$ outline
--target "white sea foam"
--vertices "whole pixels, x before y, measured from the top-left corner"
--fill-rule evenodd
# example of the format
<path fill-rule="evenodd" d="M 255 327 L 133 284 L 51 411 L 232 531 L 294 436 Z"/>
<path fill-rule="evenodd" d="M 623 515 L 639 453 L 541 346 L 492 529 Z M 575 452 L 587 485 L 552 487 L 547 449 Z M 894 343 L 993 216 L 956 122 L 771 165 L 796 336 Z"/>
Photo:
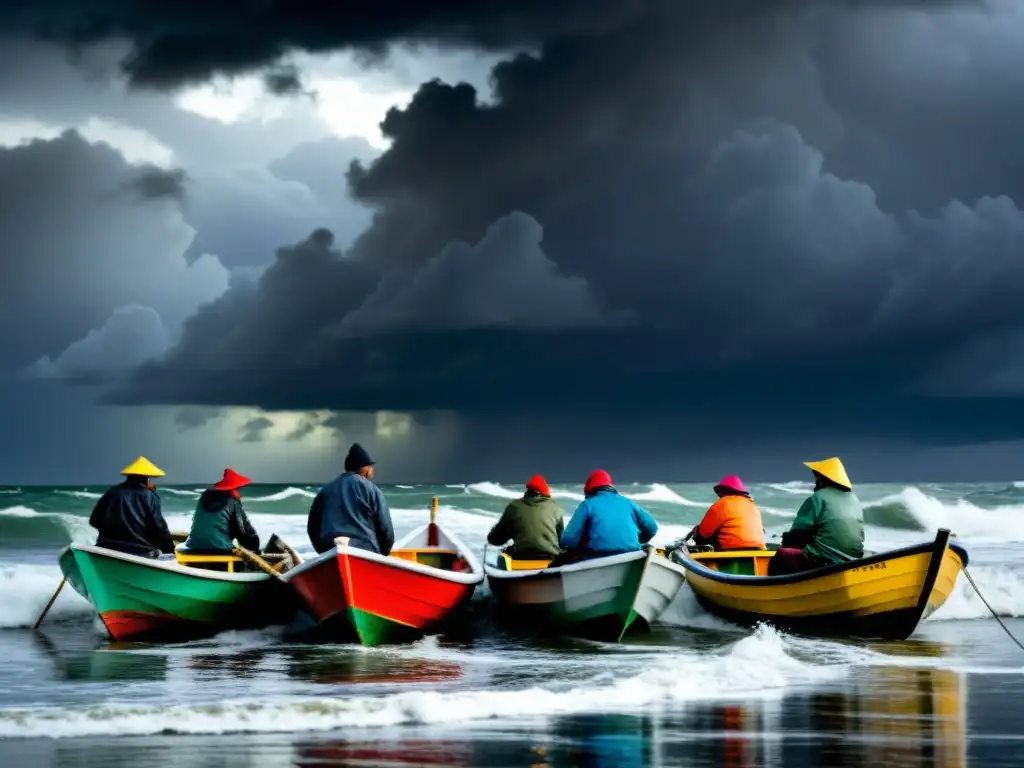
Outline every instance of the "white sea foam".
<path fill-rule="evenodd" d="M 4 515 L 12 517 L 39 517 L 44 516 L 48 513 L 41 513 L 29 507 L 19 505 L 0 510 L 0 515 Z"/>
<path fill-rule="evenodd" d="M 787 652 L 785 639 L 769 629 L 762 629 L 713 655 L 677 652 L 638 675 L 617 678 L 609 673 L 569 686 L 551 682 L 543 686 L 514 690 L 419 690 L 387 695 L 336 697 L 284 697 L 241 702 L 212 702 L 170 707 L 106 703 L 72 709 L 52 707 L 0 710 L 0 738 L 62 738 L 95 735 L 141 735 L 168 732 L 198 734 L 264 732 L 290 732 L 379 727 L 401 724 L 443 724 L 516 717 L 542 720 L 555 715 L 594 712 L 633 712 L 691 701 L 779 696 L 787 687 L 843 677 L 846 669 L 802 662 Z"/>
<path fill-rule="evenodd" d="M 101 498 L 102 494 L 95 492 L 80 490 L 69 490 L 59 489 L 54 491 L 55 494 L 69 496 L 75 498 L 89 500 L 95 500 Z"/>
<path fill-rule="evenodd" d="M 266 496 L 246 498 L 244 502 L 271 502 L 282 501 L 296 496 L 311 499 L 316 497 L 316 492 L 301 488 L 289 486 L 283 490 Z"/>
<path fill-rule="evenodd" d="M 933 533 L 939 528 L 948 528 L 960 537 L 981 541 L 1014 542 L 1024 541 L 1024 505 L 1007 505 L 989 509 L 984 509 L 962 499 L 947 503 L 926 494 L 916 487 L 907 487 L 899 493 L 865 505 L 865 517 L 868 522 L 889 528 L 909 528 Z"/>
<path fill-rule="evenodd" d="M 655 483 L 650 486 L 649 490 L 638 493 L 631 493 L 625 492 L 624 495 L 636 501 L 671 503 L 691 507 L 704 507 L 709 506 L 703 503 L 693 501 L 681 496 L 664 484 L 659 483 Z"/>
<path fill-rule="evenodd" d="M 986 599 L 1000 617 L 1024 617 L 1024 575 L 1019 570 L 1007 567 L 985 566 L 968 566 L 971 575 Z M 991 615 L 977 593 L 964 576 L 959 574 L 956 587 L 945 604 L 938 609 L 928 620 L 933 621 L 964 619 L 986 619 Z"/>
<path fill-rule="evenodd" d="M 201 491 L 183 489 L 165 488 L 159 488 L 159 493 L 163 494 L 166 493 L 174 495 L 192 498 L 197 498 L 201 495 Z"/>
<path fill-rule="evenodd" d="M 473 493 L 501 498 L 512 499 L 518 498 L 523 495 L 523 491 L 510 489 L 496 483 L 485 481 L 464 486 L 468 492 Z"/>
<path fill-rule="evenodd" d="M 806 495 L 812 492 L 814 487 L 812 483 L 803 481 L 788 481 L 790 482 L 775 484 L 767 484 L 767 487 L 777 491 L 798 495 Z"/>
<path fill-rule="evenodd" d="M 0 566 L 0 605 L 4 606 L 0 614 L 0 628 L 21 628 L 32 627 L 63 577 L 57 565 L 19 564 L 9 566 Z M 65 585 L 47 616 L 47 621 L 59 620 L 68 616 L 92 611 L 90 604 L 69 586 Z"/>

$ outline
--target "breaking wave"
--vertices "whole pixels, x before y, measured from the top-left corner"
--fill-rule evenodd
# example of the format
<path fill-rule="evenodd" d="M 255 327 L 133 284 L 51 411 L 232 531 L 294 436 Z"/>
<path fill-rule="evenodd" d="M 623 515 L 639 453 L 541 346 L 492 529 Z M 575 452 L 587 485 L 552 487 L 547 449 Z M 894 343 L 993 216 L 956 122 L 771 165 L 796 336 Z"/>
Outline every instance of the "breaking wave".
<path fill-rule="evenodd" d="M 356 695 L 345 697 L 308 697 L 288 696 L 257 701 L 202 703 L 169 707 L 107 703 L 72 709 L 57 707 L 0 710 L 0 738 L 63 738 L 96 735 L 143 735 L 159 733 L 208 734 L 317 731 L 347 728 L 372 728 L 403 724 L 442 724 L 515 717 L 544 719 L 554 715 L 595 712 L 634 712 L 696 700 L 774 697 L 790 686 L 840 678 L 847 673 L 845 667 L 804 662 L 789 652 L 786 639 L 769 628 L 763 628 L 712 655 L 680 651 L 639 674 L 620 676 L 605 672 L 589 680 L 568 685 L 553 683 L 515 690 L 455 690 L 413 691 L 384 695 Z"/>

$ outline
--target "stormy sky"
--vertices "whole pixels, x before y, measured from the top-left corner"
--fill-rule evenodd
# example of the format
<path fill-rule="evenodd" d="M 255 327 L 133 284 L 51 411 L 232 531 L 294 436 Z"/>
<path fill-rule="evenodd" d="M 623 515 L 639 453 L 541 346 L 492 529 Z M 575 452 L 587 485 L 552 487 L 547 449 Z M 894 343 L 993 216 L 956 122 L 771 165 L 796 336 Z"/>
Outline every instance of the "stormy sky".
<path fill-rule="evenodd" d="M 379 457 L 382 482 L 520 480 L 536 471 L 569 483 L 599 465 L 628 480 L 712 480 L 731 472 L 753 479 L 799 479 L 803 460 L 841 454 L 855 481 L 1018 479 L 1024 455 L 1024 302 L 1024 5 L 1014 0 L 601 0 L 339 4 L 284 1 L 126 4 L 112 0 L 46 0 L 0 11 L 0 427 L 4 436 L 0 482 L 103 482 L 142 451 L 182 483 L 216 477 L 227 463 L 257 479 L 319 481 L 338 471 L 347 444 L 357 438 Z"/>

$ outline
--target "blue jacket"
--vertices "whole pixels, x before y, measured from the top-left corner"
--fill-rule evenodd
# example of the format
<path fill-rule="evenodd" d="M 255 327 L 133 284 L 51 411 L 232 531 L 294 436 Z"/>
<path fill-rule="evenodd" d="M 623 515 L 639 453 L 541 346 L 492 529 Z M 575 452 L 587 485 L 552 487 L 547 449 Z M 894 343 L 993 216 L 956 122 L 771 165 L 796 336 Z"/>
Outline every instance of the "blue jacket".
<path fill-rule="evenodd" d="M 604 488 L 580 503 L 562 534 L 560 544 L 564 549 L 580 549 L 587 558 L 637 551 L 657 533 L 658 526 L 655 520 L 642 508 L 612 488 Z"/>
<path fill-rule="evenodd" d="M 394 533 L 388 505 L 382 492 L 375 484 L 356 473 L 345 472 L 322 488 L 312 503 L 307 524 L 307 531 L 311 543 L 319 554 L 333 548 L 335 537 L 344 536 L 350 537 L 350 546 L 386 555 L 390 554 L 394 541 Z"/>

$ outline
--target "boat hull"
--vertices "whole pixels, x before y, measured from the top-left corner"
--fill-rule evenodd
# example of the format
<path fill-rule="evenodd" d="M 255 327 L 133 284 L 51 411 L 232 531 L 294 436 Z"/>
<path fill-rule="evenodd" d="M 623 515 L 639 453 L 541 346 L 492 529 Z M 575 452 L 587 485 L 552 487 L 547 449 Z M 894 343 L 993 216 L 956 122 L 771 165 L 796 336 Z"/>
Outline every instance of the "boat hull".
<path fill-rule="evenodd" d="M 285 576 L 318 626 L 318 633 L 337 640 L 358 642 L 367 646 L 411 642 L 436 630 L 458 609 L 467 604 L 483 577 L 478 562 L 459 544 L 452 547 L 425 547 L 415 550 L 417 555 L 407 559 L 409 544 L 422 544 L 425 529 L 420 529 L 395 546 L 392 556 L 387 557 L 339 544 L 335 548 L 299 566 Z M 457 553 L 466 570 L 452 570 L 425 564 L 437 561 L 448 553 Z M 455 539 L 445 533 L 445 545 Z"/>
<path fill-rule="evenodd" d="M 59 560 L 62 571 L 73 588 L 93 605 L 111 637 L 118 641 L 150 639 L 167 640 L 206 636 L 228 629 L 251 629 L 286 622 L 295 610 L 295 601 L 281 583 L 264 573 L 219 573 L 181 566 L 173 561 L 159 561 L 96 547 L 73 545 L 63 551 Z"/>
<path fill-rule="evenodd" d="M 506 570 L 488 564 L 485 568 L 490 588 L 505 619 L 535 631 L 552 631 L 603 640 L 618 641 L 630 630 L 643 631 L 665 610 L 683 583 L 684 570 L 652 551 L 630 553 L 589 560 L 560 567 L 526 571 Z"/>
<path fill-rule="evenodd" d="M 954 588 L 957 574 L 967 563 L 967 551 L 949 541 L 950 532 L 942 529 L 934 542 L 879 554 L 856 561 L 786 576 L 741 575 L 730 573 L 700 562 L 701 556 L 678 551 L 672 557 L 687 569 L 687 582 L 704 608 L 722 618 L 744 626 L 765 622 L 787 631 L 818 636 L 856 636 L 900 640 L 910 636 L 921 621 L 943 604 Z M 746 557 L 760 563 L 752 572 L 762 572 L 769 553 L 729 553 L 736 560 Z M 721 563 L 727 553 L 716 553 Z"/>

